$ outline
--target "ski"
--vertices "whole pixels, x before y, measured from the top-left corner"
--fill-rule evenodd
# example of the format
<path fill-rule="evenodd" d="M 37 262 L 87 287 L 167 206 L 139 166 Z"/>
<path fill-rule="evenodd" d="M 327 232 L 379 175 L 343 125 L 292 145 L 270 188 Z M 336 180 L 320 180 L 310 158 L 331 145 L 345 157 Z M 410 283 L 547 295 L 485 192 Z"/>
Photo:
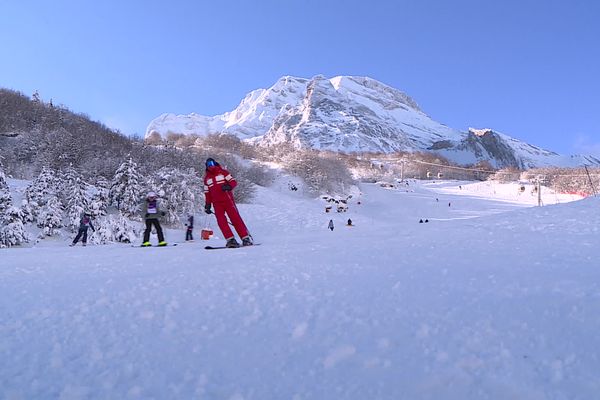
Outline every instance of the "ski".
<path fill-rule="evenodd" d="M 148 246 L 138 245 L 136 244 L 130 246 L 132 247 L 148 248 L 163 247 L 171 247 L 176 246 L 179 244 L 177 243 L 169 243 L 169 244 L 162 246 L 154 245 Z"/>
<path fill-rule="evenodd" d="M 261 243 L 256 243 L 250 246 L 229 247 L 223 246 L 205 246 L 204 249 L 208 250 L 227 249 L 233 249 L 248 248 L 261 245 L 259 244 Z"/>

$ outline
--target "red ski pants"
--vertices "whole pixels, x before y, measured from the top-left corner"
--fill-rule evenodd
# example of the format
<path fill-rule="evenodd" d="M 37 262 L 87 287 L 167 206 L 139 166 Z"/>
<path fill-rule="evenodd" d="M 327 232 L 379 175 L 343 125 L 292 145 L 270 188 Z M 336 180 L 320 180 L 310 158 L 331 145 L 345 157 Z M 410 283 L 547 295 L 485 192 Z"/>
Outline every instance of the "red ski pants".
<path fill-rule="evenodd" d="M 248 236 L 248 231 L 233 201 L 223 203 L 219 202 L 213 204 L 215 216 L 220 229 L 225 239 L 233 238 L 234 236 L 229 226 L 227 218 L 225 214 L 228 216 L 236 231 L 241 238 Z"/>

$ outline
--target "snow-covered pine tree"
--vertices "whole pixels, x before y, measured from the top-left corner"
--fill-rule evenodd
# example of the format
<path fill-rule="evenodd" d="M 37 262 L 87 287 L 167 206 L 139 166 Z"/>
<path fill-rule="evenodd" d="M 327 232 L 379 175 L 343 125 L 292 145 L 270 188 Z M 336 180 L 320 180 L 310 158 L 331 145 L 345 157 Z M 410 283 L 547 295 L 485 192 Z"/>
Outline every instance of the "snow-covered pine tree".
<path fill-rule="evenodd" d="M 67 167 L 63 169 L 58 172 L 57 177 L 58 185 L 57 192 L 62 203 L 66 207 L 68 200 L 71 196 L 71 190 L 75 183 L 81 176 L 73 166 L 71 162 Z"/>
<path fill-rule="evenodd" d="M 12 206 L 12 200 L 9 187 L 6 181 L 6 178 L 3 170 L 3 166 L 0 161 L 0 220 L 3 214 Z"/>
<path fill-rule="evenodd" d="M 56 195 L 48 195 L 44 206 L 41 208 L 37 218 L 38 227 L 43 228 L 41 236 L 52 236 L 57 233 L 57 229 L 62 227 L 63 212 L 61 203 Z"/>
<path fill-rule="evenodd" d="M 23 225 L 21 212 L 19 208 L 11 206 L 0 216 L 0 248 L 16 246 L 29 241 L 29 237 Z"/>
<path fill-rule="evenodd" d="M 76 232 L 79 227 L 79 223 L 81 216 L 85 211 L 89 211 L 88 207 L 91 201 L 90 197 L 87 192 L 87 187 L 81 176 L 73 166 L 69 165 L 64 171 L 61 181 L 61 198 L 67 219 L 68 220 L 67 225 L 72 232 Z"/>
<path fill-rule="evenodd" d="M 117 170 L 111 184 L 110 193 L 110 197 L 112 204 L 116 206 L 124 215 L 130 218 L 138 219 L 139 206 L 142 198 L 141 183 L 142 179 L 138 172 L 137 164 L 129 157 L 127 161 L 123 163 Z"/>
<path fill-rule="evenodd" d="M 81 217 L 84 212 L 89 212 L 89 208 L 90 200 L 85 189 L 85 184 L 78 178 L 73 185 L 72 190 L 72 195 L 69 199 L 67 205 L 66 210 L 69 226 L 73 232 L 78 229 Z"/>
<path fill-rule="evenodd" d="M 185 172 L 174 168 L 161 168 L 157 173 L 152 176 L 148 185 L 150 190 L 155 190 L 160 197 L 161 203 L 161 209 L 166 212 L 165 221 L 169 224 L 173 224 L 180 223 L 180 217 L 189 215 L 194 213 L 200 193 L 203 187 L 202 181 L 196 175 L 193 170 Z"/>
<path fill-rule="evenodd" d="M 21 203 L 20 213 L 21 213 L 22 222 L 25 224 L 30 223 L 35 221 L 35 217 L 30 203 L 25 199 L 23 199 Z"/>
<path fill-rule="evenodd" d="M 139 231 L 134 224 L 122 214 L 118 213 L 115 219 L 113 226 L 113 230 L 114 240 L 118 242 L 131 243 L 135 241 L 139 235 Z"/>
<path fill-rule="evenodd" d="M 179 214 L 185 217 L 189 215 L 193 215 L 199 204 L 200 199 L 204 199 L 203 192 L 203 182 L 193 169 L 186 171 L 180 171 L 179 186 Z"/>
<path fill-rule="evenodd" d="M 96 182 L 94 186 L 94 192 L 92 196 L 88 207 L 90 212 L 95 219 L 101 216 L 106 215 L 110 197 L 109 198 L 110 190 L 110 184 L 105 178 L 101 177 Z"/>
<path fill-rule="evenodd" d="M 105 244 L 109 243 L 114 242 L 114 235 L 113 231 L 112 222 L 114 217 L 110 214 L 109 216 L 101 217 L 94 223 L 96 230 L 92 232 L 89 238 L 89 241 L 94 244 Z"/>
<path fill-rule="evenodd" d="M 9 187 L 4 173 L 2 164 L 0 161 L 0 247 L 9 247 L 21 244 L 22 243 L 28 241 L 28 237 L 25 231 L 21 217 L 20 210 L 12 205 L 12 200 Z"/>
<path fill-rule="evenodd" d="M 37 217 L 42 207 L 46 204 L 47 200 L 50 196 L 56 196 L 58 186 L 58 182 L 54 170 L 47 167 L 43 167 L 42 170 L 38 176 L 27 188 L 25 192 L 25 199 L 29 202 L 33 215 Z"/>
<path fill-rule="evenodd" d="M 135 241 L 139 235 L 139 231 L 134 224 L 120 213 L 112 214 L 101 218 L 96 225 L 96 231 L 90 236 L 90 241 L 95 244 L 104 244 L 112 242 L 116 242 L 131 243 Z"/>

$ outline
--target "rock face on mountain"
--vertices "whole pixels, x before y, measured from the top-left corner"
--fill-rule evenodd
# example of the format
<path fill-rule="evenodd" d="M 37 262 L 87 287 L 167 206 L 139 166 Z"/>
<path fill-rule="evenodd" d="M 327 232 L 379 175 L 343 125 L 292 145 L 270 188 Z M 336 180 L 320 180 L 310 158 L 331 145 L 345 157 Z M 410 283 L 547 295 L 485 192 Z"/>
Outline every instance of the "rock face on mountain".
<path fill-rule="evenodd" d="M 433 120 L 421 110 L 414 100 L 404 93 L 368 77 L 340 76 L 329 79 L 319 76 L 308 79 L 287 76 L 280 78 L 271 88 L 254 90 L 246 96 L 235 110 L 217 116 L 209 117 L 195 114 L 185 115 L 164 114 L 151 122 L 147 128 L 146 137 L 157 136 L 167 137 L 170 133 L 204 135 L 218 133 L 228 133 L 264 146 L 287 142 L 297 147 L 305 147 L 342 152 L 367 152 L 424 151 L 436 152 L 460 164 L 469 164 L 485 160 L 498 167 L 512 166 L 522 168 L 551 165 L 572 166 L 588 163 L 600 164 L 599 160 L 592 157 L 576 156 L 563 156 L 533 146 L 489 129 L 470 129 L 466 132 L 455 130 Z"/>
<path fill-rule="evenodd" d="M 369 78 L 351 77 L 337 77 L 330 80 L 319 75 L 308 82 L 302 99 L 296 104 L 289 104 L 282 109 L 270 128 L 261 138 L 259 142 L 266 145 L 284 142 L 290 142 L 299 147 L 303 146 L 327 150 L 349 152 L 365 151 L 384 152 L 421 150 L 430 146 L 436 141 L 446 138 L 460 139 L 460 133 L 432 120 L 422 112 L 414 101 L 403 93 Z"/>
<path fill-rule="evenodd" d="M 526 143 L 489 129 L 478 129 L 470 128 L 459 141 L 445 140 L 433 143 L 427 150 L 434 151 L 462 164 L 471 164 L 482 160 L 486 160 L 496 167 L 515 167 L 521 169 L 549 166 L 577 166 L 589 164 L 594 165 L 600 165 L 600 160 L 591 156 L 574 155 L 570 156 L 564 156 Z"/>

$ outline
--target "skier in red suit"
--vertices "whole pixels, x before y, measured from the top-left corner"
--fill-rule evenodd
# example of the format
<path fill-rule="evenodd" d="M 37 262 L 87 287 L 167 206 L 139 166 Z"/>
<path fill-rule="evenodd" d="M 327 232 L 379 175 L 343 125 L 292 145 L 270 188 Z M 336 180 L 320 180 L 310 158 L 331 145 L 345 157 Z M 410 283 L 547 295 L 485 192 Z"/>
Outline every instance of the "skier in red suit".
<path fill-rule="evenodd" d="M 226 247 L 239 247 L 240 245 L 236 240 L 229 226 L 226 213 L 242 241 L 242 246 L 248 246 L 253 244 L 252 240 L 235 204 L 232 191 L 237 186 L 237 182 L 228 171 L 224 169 L 212 158 L 206 159 L 206 172 L 204 177 L 205 211 L 208 214 L 212 213 L 210 205 L 214 206 L 214 211 L 219 227 L 227 241 Z"/>

